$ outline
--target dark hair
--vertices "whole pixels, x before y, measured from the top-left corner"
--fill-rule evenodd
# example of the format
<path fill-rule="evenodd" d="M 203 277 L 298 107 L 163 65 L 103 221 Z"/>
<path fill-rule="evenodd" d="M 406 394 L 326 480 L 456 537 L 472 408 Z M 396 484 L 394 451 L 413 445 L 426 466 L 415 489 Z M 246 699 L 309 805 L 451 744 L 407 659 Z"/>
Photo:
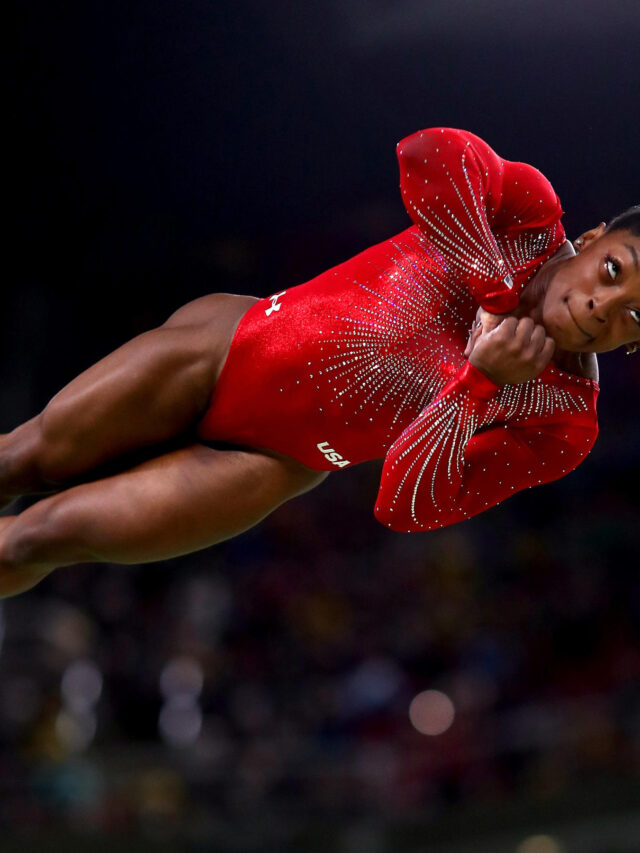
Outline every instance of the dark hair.
<path fill-rule="evenodd" d="M 606 232 L 621 230 L 628 230 L 635 236 L 640 236 L 640 205 L 634 205 L 610 221 L 606 228 Z"/>

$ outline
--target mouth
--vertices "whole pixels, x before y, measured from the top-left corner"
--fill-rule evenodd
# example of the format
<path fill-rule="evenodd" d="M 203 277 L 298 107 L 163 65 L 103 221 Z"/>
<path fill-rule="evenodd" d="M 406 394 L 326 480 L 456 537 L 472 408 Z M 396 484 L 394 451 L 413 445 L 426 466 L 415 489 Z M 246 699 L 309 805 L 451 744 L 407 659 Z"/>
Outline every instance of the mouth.
<path fill-rule="evenodd" d="M 568 312 L 573 322 L 577 328 L 582 334 L 586 336 L 588 343 L 596 339 L 589 334 L 586 330 L 581 327 L 575 318 L 571 310 L 568 298 L 564 298 L 567 305 Z"/>

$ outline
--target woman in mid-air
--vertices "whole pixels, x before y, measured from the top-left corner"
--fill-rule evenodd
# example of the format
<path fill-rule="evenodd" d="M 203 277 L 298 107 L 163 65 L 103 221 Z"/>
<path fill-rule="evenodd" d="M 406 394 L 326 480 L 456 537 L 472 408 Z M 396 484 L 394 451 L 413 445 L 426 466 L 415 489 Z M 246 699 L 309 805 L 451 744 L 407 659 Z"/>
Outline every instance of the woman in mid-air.
<path fill-rule="evenodd" d="M 401 194 L 414 225 L 306 283 L 260 299 L 216 292 L 181 307 L 160 327 L 136 337 L 80 375 L 53 398 L 42 413 L 0 438 L 0 493 L 6 502 L 28 493 L 48 495 L 19 514 L 0 517 L 0 597 L 27 590 L 57 567 L 82 562 L 141 563 L 193 552 L 246 531 L 286 501 L 314 487 L 332 472 L 370 459 L 385 458 L 374 514 L 382 523 L 397 531 L 423 531 L 452 524 L 485 510 L 518 491 L 564 476 L 585 458 L 597 437 L 597 353 L 623 346 L 632 352 L 640 341 L 640 206 L 583 234 L 573 246 L 565 240 L 560 202 L 548 181 L 532 166 L 502 159 L 479 137 L 461 130 L 436 128 L 415 133 L 398 143 Z"/>

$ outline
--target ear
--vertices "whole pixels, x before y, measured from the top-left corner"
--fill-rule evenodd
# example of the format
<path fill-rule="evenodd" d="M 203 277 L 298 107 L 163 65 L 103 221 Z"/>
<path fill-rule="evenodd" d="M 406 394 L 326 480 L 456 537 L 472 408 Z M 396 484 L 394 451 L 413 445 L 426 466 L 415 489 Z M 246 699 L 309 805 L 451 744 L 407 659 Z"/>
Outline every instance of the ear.
<path fill-rule="evenodd" d="M 601 222 L 598 226 L 585 232 L 576 239 L 573 244 L 576 252 L 580 252 L 584 249 L 591 243 L 601 237 L 604 233 L 606 229 L 606 222 Z"/>

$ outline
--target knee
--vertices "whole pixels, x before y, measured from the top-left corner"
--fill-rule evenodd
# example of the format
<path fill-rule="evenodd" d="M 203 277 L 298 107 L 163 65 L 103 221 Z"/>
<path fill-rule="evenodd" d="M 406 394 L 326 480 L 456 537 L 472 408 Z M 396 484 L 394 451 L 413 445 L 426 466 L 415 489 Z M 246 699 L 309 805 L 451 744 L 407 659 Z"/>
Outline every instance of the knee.
<path fill-rule="evenodd" d="M 300 477 L 294 496 L 299 496 L 313 489 L 325 480 L 326 480 L 331 472 L 327 471 L 323 471 L 317 472 L 315 471 L 311 473 L 306 472 Z"/>
<path fill-rule="evenodd" d="M 263 456 L 268 458 L 272 468 L 269 482 L 276 491 L 281 503 L 304 494 L 317 486 L 327 478 L 331 472 L 325 471 L 316 471 L 285 455 L 271 451 L 264 451 Z"/>
<path fill-rule="evenodd" d="M 33 432 L 32 465 L 41 484 L 45 486 L 59 486 L 69 478 L 69 472 L 64 469 L 69 467 L 69 459 L 74 457 L 74 449 L 70 440 L 69 431 L 61 428 L 62 419 L 52 415 L 46 409 L 34 419 Z"/>
<path fill-rule="evenodd" d="M 64 481 L 63 460 L 68 457 L 71 451 L 65 433 L 59 429 L 57 423 L 52 423 L 45 411 L 23 424 L 5 437 L 0 447 L 0 481 L 7 490 L 12 490 L 19 494 L 26 492 L 59 485 Z"/>
<path fill-rule="evenodd" d="M 81 553 L 80 537 L 56 497 L 43 500 L 13 518 L 12 523 L 5 528 L 0 539 L 0 564 L 7 569 L 37 569 L 54 568 L 66 562 L 78 561 L 75 557 Z"/>
<path fill-rule="evenodd" d="M 40 480 L 38 458 L 41 452 L 42 442 L 42 435 L 41 418 L 39 416 L 28 421 L 2 437 L 0 445 L 0 477 L 1 489 L 8 494 L 19 494 L 32 487 L 40 485 Z"/>
<path fill-rule="evenodd" d="M 52 528 L 49 514 L 38 511 L 38 504 L 12 518 L 12 522 L 3 532 L 0 548 L 0 561 L 4 569 L 16 570 L 29 567 L 41 561 L 46 550 L 47 541 L 50 537 Z"/>

